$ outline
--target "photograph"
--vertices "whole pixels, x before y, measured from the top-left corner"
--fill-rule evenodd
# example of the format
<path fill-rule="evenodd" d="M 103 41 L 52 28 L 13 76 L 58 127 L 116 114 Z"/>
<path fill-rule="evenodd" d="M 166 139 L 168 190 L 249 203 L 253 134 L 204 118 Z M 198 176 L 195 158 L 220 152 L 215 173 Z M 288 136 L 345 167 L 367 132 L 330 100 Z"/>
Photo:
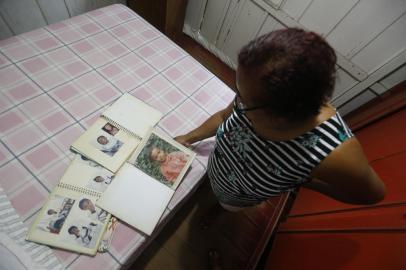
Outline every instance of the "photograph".
<path fill-rule="evenodd" d="M 103 130 L 109 134 L 113 136 L 119 131 L 119 129 L 111 124 L 110 123 L 106 123 L 102 128 L 102 130 Z"/>
<path fill-rule="evenodd" d="M 70 212 L 75 201 L 75 200 L 56 195 L 54 195 L 49 201 L 47 207 L 42 216 L 37 224 L 37 228 L 43 231 L 55 234 L 59 234 L 61 229 L 64 224 L 66 219 Z"/>
<path fill-rule="evenodd" d="M 113 236 L 119 221 L 118 220 L 117 218 L 112 216 L 110 220 L 109 221 L 107 228 L 104 234 L 98 249 L 99 252 L 106 252 L 109 250 Z"/>
<path fill-rule="evenodd" d="M 99 172 L 89 179 L 86 185 L 86 187 L 93 190 L 98 192 L 102 192 L 105 191 L 109 184 L 113 181 L 114 177 L 114 175 L 112 174 L 107 174 L 101 170 L 100 172 Z"/>
<path fill-rule="evenodd" d="M 78 205 L 79 209 L 83 211 L 86 217 L 90 219 L 90 220 L 97 221 L 104 223 L 106 221 L 108 214 L 106 211 L 95 206 L 95 203 L 90 200 L 91 199 L 86 198 L 82 198 L 81 200 L 80 198 Z"/>
<path fill-rule="evenodd" d="M 67 228 L 67 239 L 66 240 L 76 245 L 79 245 L 88 248 L 94 248 L 96 244 L 100 234 L 102 230 L 102 225 L 99 223 L 90 221 L 90 222 L 79 221 L 75 221 L 65 228 Z"/>
<path fill-rule="evenodd" d="M 168 142 L 152 133 L 144 147 L 135 160 L 134 165 L 145 173 L 159 181 L 170 187 L 175 183 L 180 173 L 187 163 L 190 156 Z"/>
<path fill-rule="evenodd" d="M 124 143 L 116 139 L 110 135 L 106 133 L 103 134 L 105 135 L 99 135 L 91 142 L 93 146 L 100 150 L 102 152 L 112 157 L 120 148 L 123 144 Z"/>
<path fill-rule="evenodd" d="M 91 160 L 80 154 L 75 154 L 80 158 L 76 158 L 79 162 L 90 167 L 95 167 L 95 168 L 99 167 L 100 168 L 104 168 L 95 162 Z"/>

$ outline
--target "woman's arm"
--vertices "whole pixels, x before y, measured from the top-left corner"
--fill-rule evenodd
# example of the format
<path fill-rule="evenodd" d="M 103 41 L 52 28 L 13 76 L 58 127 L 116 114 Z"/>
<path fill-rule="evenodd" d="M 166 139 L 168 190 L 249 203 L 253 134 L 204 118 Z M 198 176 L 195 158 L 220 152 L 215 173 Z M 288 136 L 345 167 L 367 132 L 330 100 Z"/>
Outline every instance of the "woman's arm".
<path fill-rule="evenodd" d="M 188 147 L 195 142 L 202 140 L 215 135 L 218 127 L 232 112 L 233 107 L 233 103 L 230 103 L 228 107 L 214 114 L 208 118 L 205 122 L 195 129 L 184 135 L 179 136 L 174 139 L 184 145 Z"/>
<path fill-rule="evenodd" d="M 314 179 L 310 182 L 305 184 L 304 187 L 314 190 L 340 201 L 352 204 L 373 204 L 383 200 L 385 193 L 385 185 L 379 177 L 369 165 L 361 146 L 355 138 L 351 138 L 338 147 L 312 171 L 311 177 Z"/>

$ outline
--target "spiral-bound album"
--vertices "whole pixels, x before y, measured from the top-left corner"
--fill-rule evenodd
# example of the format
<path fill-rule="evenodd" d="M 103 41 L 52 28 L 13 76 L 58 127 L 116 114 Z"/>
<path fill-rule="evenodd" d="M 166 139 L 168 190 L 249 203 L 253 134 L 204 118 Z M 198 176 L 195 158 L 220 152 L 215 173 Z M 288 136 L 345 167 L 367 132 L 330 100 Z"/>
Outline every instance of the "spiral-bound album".
<path fill-rule="evenodd" d="M 96 162 L 115 174 L 119 169 L 130 156 L 147 133 L 151 127 L 155 126 L 162 116 L 161 112 L 153 108 L 130 94 L 125 93 L 101 114 L 101 116 L 72 144 L 71 149 L 76 152 Z"/>
<path fill-rule="evenodd" d="M 108 212 L 96 206 L 96 201 L 110 184 L 114 179 L 114 175 L 109 171 L 90 160 L 80 155 L 76 155 L 64 174 L 35 219 L 31 226 L 27 236 L 28 240 L 77 252 L 91 255 L 95 255 L 102 240 L 111 216 Z"/>

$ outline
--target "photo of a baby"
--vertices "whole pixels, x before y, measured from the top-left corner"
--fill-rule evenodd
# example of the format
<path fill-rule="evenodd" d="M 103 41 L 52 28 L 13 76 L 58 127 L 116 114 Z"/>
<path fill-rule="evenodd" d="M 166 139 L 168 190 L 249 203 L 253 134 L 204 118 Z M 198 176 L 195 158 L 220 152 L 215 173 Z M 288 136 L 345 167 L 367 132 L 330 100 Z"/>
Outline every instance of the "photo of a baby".
<path fill-rule="evenodd" d="M 145 146 L 135 160 L 135 166 L 147 174 L 170 187 L 175 183 L 180 173 L 187 163 L 190 156 L 181 151 L 177 148 L 154 134 L 151 134 Z"/>
<path fill-rule="evenodd" d="M 103 130 L 109 134 L 113 136 L 119 131 L 119 129 L 111 124 L 110 123 L 106 123 L 102 128 L 102 130 Z"/>
<path fill-rule="evenodd" d="M 94 146 L 104 153 L 110 156 L 114 156 L 114 155 L 120 148 L 123 144 L 124 143 L 107 134 L 104 135 L 99 135 L 93 143 Z"/>

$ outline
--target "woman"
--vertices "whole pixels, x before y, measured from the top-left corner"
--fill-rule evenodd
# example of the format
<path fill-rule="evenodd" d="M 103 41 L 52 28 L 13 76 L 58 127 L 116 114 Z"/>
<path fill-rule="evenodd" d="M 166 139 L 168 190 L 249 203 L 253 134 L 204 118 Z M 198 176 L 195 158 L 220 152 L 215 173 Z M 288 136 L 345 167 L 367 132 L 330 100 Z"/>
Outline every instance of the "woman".
<path fill-rule="evenodd" d="M 234 211 L 258 204 L 270 197 L 301 186 L 320 192 L 342 202 L 354 204 L 373 204 L 383 199 L 385 192 L 384 184 L 369 165 L 361 146 L 333 106 L 329 102 L 334 88 L 336 56 L 334 51 L 324 39 L 315 33 L 293 28 L 271 32 L 254 40 L 241 49 L 238 57 L 237 80 L 237 91 L 235 99 L 228 107 L 214 114 L 200 126 L 186 134 L 175 139 L 186 146 L 216 134 L 216 144 L 209 160 L 207 173 L 213 190 L 223 208 Z"/>

